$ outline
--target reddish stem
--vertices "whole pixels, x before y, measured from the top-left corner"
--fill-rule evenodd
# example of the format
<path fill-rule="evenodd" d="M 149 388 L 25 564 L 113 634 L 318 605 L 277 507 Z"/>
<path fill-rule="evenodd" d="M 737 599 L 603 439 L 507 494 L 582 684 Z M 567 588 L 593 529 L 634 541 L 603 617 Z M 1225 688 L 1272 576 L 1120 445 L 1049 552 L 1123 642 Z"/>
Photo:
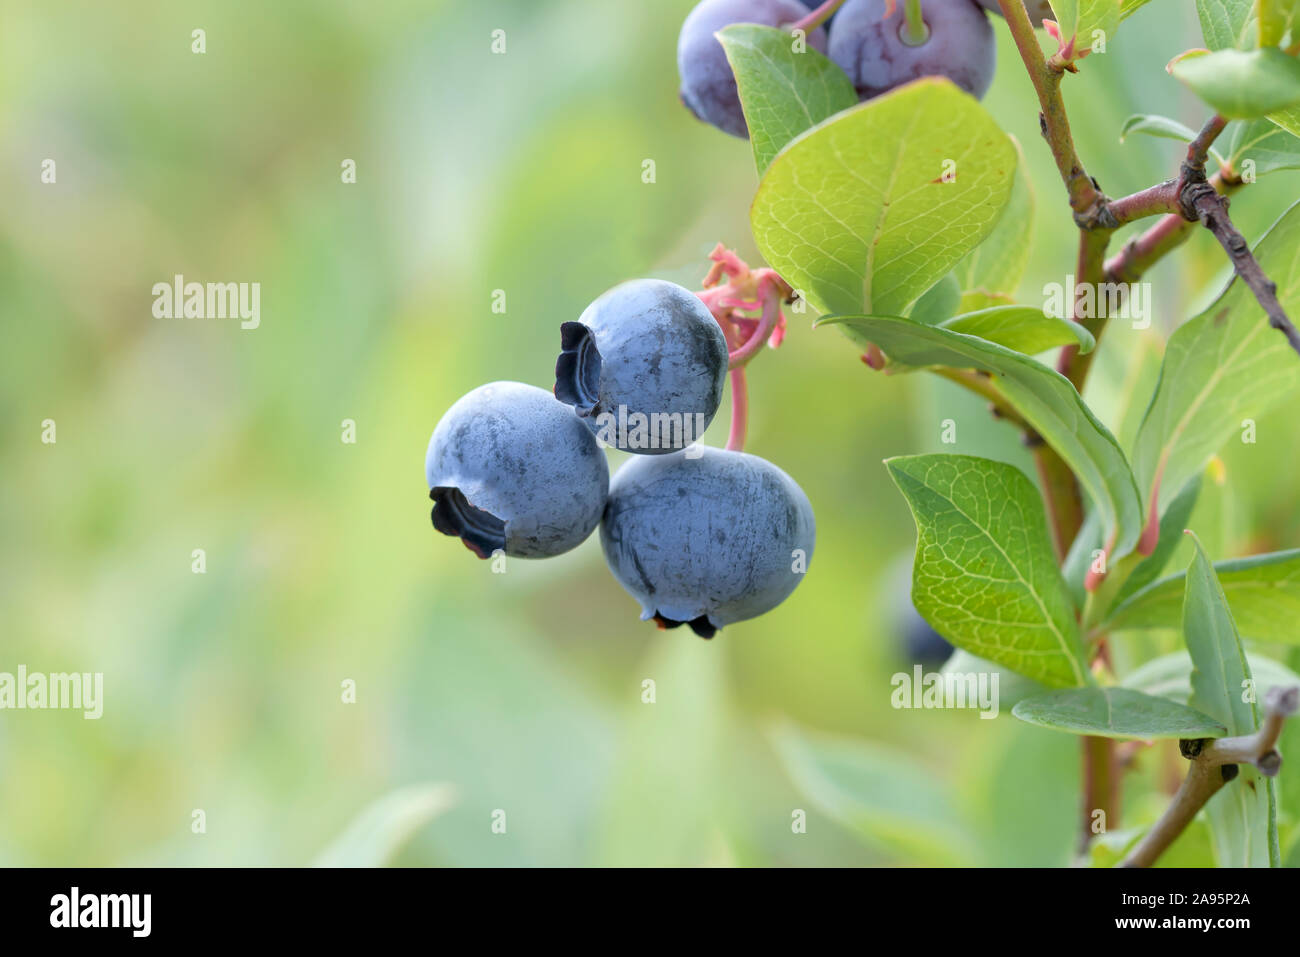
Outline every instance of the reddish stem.
<path fill-rule="evenodd" d="M 731 416 L 730 429 L 725 449 L 733 451 L 742 451 L 746 437 L 748 401 L 744 365 L 733 368 L 730 373 L 731 387 Z"/>

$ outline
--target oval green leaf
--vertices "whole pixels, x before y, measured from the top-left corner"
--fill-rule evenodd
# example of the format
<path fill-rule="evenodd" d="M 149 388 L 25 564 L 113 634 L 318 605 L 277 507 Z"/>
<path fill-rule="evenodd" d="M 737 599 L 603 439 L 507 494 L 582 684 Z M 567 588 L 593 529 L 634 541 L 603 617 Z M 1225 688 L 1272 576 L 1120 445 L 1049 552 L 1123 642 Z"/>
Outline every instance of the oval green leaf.
<path fill-rule="evenodd" d="M 992 231 L 1009 196 L 1016 166 L 1016 150 L 980 103 L 946 80 L 934 77 L 917 80 L 838 115 L 796 138 L 772 162 L 759 185 L 750 214 L 755 242 L 767 262 L 822 313 L 902 313 Z"/>
<path fill-rule="evenodd" d="M 1156 697 L 1123 687 L 1087 687 L 1061 690 L 1022 700 L 1011 711 L 1019 719 L 1031 724 L 1076 734 L 1102 737 L 1147 739 L 1220 737 L 1226 734 L 1226 728 L 1211 718 L 1191 708 L 1162 697 Z"/>
<path fill-rule="evenodd" d="M 1019 470 L 1008 464 L 969 456 L 923 455 L 888 459 L 885 465 L 910 506 L 918 530 L 912 580 L 912 601 L 918 612 L 952 644 L 1052 687 L 1075 686 L 1089 682 L 1074 611 L 1056 563 L 1039 492 Z"/>
<path fill-rule="evenodd" d="M 833 115 L 856 104 L 859 100 L 851 81 L 843 69 L 815 49 L 804 44 L 798 52 L 790 32 L 753 24 L 733 24 L 718 34 L 734 73 L 758 172 L 761 176 L 781 149 L 798 135 Z"/>
<path fill-rule="evenodd" d="M 1247 51 L 1225 49 L 1206 54 L 1187 56 L 1175 63 L 1171 71 L 1202 99 L 1222 115 L 1232 118 L 1255 118 L 1300 104 L 1300 61 L 1273 47 Z"/>

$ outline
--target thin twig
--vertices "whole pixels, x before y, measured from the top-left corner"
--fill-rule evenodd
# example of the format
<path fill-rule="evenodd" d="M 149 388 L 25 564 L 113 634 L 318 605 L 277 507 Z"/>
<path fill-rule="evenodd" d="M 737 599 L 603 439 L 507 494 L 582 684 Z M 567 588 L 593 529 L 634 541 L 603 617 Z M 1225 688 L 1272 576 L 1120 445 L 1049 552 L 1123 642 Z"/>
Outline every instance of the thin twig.
<path fill-rule="evenodd" d="M 1062 72 L 1049 67 L 1026 9 L 1023 0 L 997 0 L 1036 92 L 1040 103 L 1040 126 L 1067 190 L 1077 220 L 1095 213 L 1097 209 L 1104 206 L 1105 198 L 1085 170 L 1076 150 L 1060 90 Z"/>
<path fill-rule="evenodd" d="M 1263 271 L 1251 252 L 1248 241 L 1233 225 L 1228 214 L 1229 201 L 1206 179 L 1205 166 L 1208 150 L 1227 124 L 1225 117 L 1216 114 L 1208 121 L 1189 145 L 1177 184 L 1177 200 L 1184 219 L 1200 223 L 1211 231 L 1230 258 L 1236 275 L 1248 286 L 1267 315 L 1271 327 L 1282 332 L 1293 349 L 1300 354 L 1300 335 L 1277 298 L 1277 286 Z"/>
<path fill-rule="evenodd" d="M 1228 200 L 1203 180 L 1197 189 L 1196 183 L 1184 191 L 1185 205 L 1214 236 L 1227 253 L 1233 265 L 1236 275 L 1248 286 L 1267 315 L 1271 327 L 1282 332 L 1293 349 L 1300 354 L 1300 334 L 1277 298 L 1277 285 L 1264 272 L 1252 253 L 1248 241 L 1233 225 L 1228 215 Z"/>
<path fill-rule="evenodd" d="M 1209 799 L 1237 776 L 1237 764 L 1252 764 L 1262 775 L 1274 777 L 1280 769 L 1281 758 L 1276 748 L 1285 720 L 1300 707 L 1300 686 L 1287 689 L 1272 688 L 1264 700 L 1265 716 L 1260 728 L 1251 735 L 1218 739 L 1189 740 L 1180 742 L 1181 751 L 1191 762 L 1188 774 L 1161 818 L 1121 863 L 1121 867 L 1147 867 L 1152 865 L 1183 831 Z"/>

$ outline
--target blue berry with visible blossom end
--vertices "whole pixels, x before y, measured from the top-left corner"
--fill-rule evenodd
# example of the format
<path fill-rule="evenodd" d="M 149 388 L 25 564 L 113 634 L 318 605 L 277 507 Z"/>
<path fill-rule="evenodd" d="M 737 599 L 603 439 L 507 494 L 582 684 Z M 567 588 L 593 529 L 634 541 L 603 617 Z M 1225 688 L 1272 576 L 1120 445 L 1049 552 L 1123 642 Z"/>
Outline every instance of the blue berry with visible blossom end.
<path fill-rule="evenodd" d="M 482 559 L 499 551 L 513 557 L 540 558 L 558 555 L 579 545 L 596 528 L 605 507 L 609 483 L 608 464 L 594 437 L 567 406 L 542 389 L 516 382 L 500 381 L 481 386 L 459 399 L 437 423 L 426 452 L 426 478 L 434 505 L 431 519 L 436 530 L 457 538 Z"/>
<path fill-rule="evenodd" d="M 681 81 L 680 94 L 682 101 L 696 117 L 731 135 L 748 138 L 748 129 L 739 98 L 735 77 L 723 48 L 715 34 L 727 26 L 738 23 L 751 23 L 774 27 L 795 23 L 807 16 L 809 10 L 798 0 L 703 0 L 689 14 L 683 24 L 678 41 L 678 67 Z M 807 34 L 807 45 L 821 52 L 827 51 L 826 32 L 819 26 Z"/>
<path fill-rule="evenodd" d="M 986 93 L 992 81 L 996 64 L 995 35 L 985 13 L 973 0 L 924 0 L 923 17 L 929 36 L 919 45 L 910 45 L 904 37 L 904 4 L 898 0 L 893 13 L 885 17 L 888 0 L 849 0 L 839 10 L 829 35 L 828 56 L 848 73 L 861 99 L 865 100 L 922 77 L 943 76 L 979 99 Z"/>
<path fill-rule="evenodd" d="M 668 456 L 637 457 L 624 464 L 614 476 L 599 536 L 607 563 L 616 580 L 642 605 L 641 618 L 668 628 L 688 624 L 696 634 L 709 639 L 723 626 L 760 616 L 783 602 L 803 579 L 815 545 L 815 521 L 810 501 L 791 477 L 765 459 L 740 452 L 697 446 Z"/>
<path fill-rule="evenodd" d="M 682 449 L 700 437 L 720 406 L 728 368 L 728 347 L 720 325 L 697 295 L 674 283 L 653 279 L 640 279 L 621 284 L 597 298 L 576 321 L 561 324 L 561 352 L 556 363 L 555 397 L 572 407 L 580 419 L 607 445 L 640 454 L 666 454 Z"/>

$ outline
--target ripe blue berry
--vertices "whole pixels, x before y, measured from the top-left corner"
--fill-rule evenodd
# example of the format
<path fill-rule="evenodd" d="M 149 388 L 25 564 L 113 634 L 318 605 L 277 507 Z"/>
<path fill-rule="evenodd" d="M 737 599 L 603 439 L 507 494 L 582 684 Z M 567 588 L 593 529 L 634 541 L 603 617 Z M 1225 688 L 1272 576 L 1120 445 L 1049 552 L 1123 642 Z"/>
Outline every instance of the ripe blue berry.
<path fill-rule="evenodd" d="M 622 284 L 598 297 L 576 321 L 561 324 L 561 352 L 556 363 L 555 397 L 574 408 L 583 422 L 606 444 L 630 452 L 662 454 L 682 449 L 700 437 L 719 408 L 729 362 L 726 339 L 718 323 L 696 295 L 673 283 L 643 278 Z"/>
<path fill-rule="evenodd" d="M 607 461 L 592 435 L 567 407 L 541 388 L 505 381 L 486 384 L 461 397 L 444 415 L 433 432 L 426 455 L 426 476 L 433 500 L 432 521 L 438 532 L 458 537 L 482 559 L 501 549 L 509 556 L 536 558 L 558 555 L 580 544 L 598 524 L 606 501 L 609 481 Z"/>
<path fill-rule="evenodd" d="M 689 14 L 683 24 L 678 43 L 678 65 L 681 82 L 681 99 L 696 117 L 734 136 L 748 137 L 748 130 L 738 95 L 735 77 L 721 45 L 714 34 L 733 23 L 751 23 L 776 27 L 796 22 L 807 15 L 808 9 L 797 0 L 703 0 Z M 820 26 L 808 33 L 807 44 L 825 53 L 827 42 L 825 32 Z"/>
<path fill-rule="evenodd" d="M 815 526 L 811 505 L 799 486 L 779 468 L 760 458 L 742 453 L 698 446 L 669 456 L 632 458 L 615 475 L 601 528 L 601 544 L 613 575 L 642 606 L 641 620 L 655 619 L 663 628 L 689 624 L 696 634 L 708 638 L 725 625 L 759 616 L 780 604 L 801 581 L 814 548 Z"/>
<path fill-rule="evenodd" d="M 900 1 L 891 16 L 885 17 L 886 0 L 849 0 L 839 10 L 829 34 L 829 57 L 846 71 L 863 100 L 923 76 L 942 75 L 978 98 L 987 92 L 995 71 L 995 38 L 988 18 L 973 0 L 923 0 L 923 19 L 930 31 L 924 43 L 912 47 L 903 39 L 904 7 Z"/>

